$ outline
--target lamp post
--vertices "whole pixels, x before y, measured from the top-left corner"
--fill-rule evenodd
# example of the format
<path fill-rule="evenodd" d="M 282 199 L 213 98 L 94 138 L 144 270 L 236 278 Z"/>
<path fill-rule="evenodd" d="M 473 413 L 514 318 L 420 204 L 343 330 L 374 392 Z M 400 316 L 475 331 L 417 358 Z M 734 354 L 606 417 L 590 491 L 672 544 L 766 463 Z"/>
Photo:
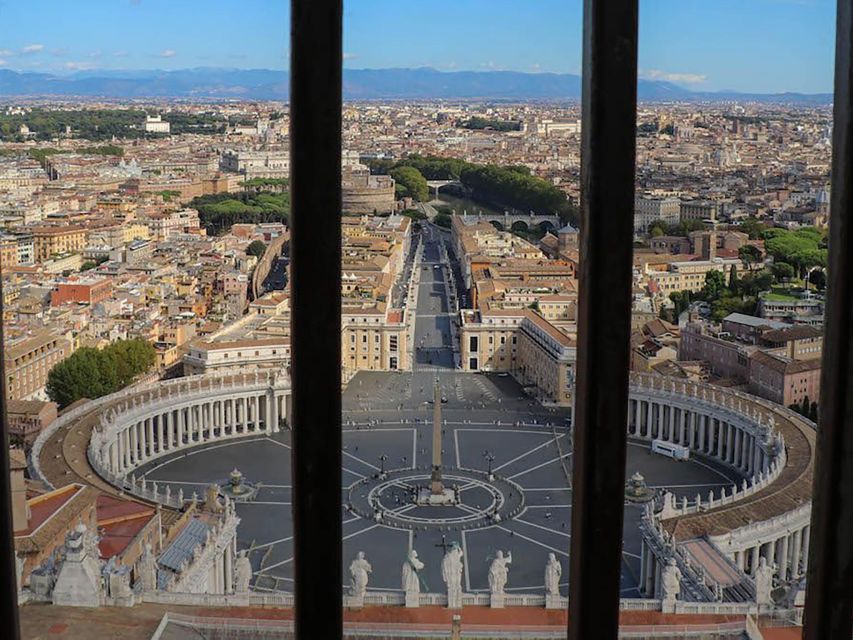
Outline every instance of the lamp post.
<path fill-rule="evenodd" d="M 492 472 L 492 464 L 495 458 L 495 457 L 492 453 L 488 451 L 484 451 L 483 455 L 487 462 L 488 467 L 487 468 L 487 473 L 488 479 L 491 483 L 494 479 Z"/>
<path fill-rule="evenodd" d="M 387 455 L 383 453 L 379 456 L 380 466 L 380 478 L 384 478 L 386 474 L 385 471 L 385 461 L 386 461 L 388 457 Z"/>

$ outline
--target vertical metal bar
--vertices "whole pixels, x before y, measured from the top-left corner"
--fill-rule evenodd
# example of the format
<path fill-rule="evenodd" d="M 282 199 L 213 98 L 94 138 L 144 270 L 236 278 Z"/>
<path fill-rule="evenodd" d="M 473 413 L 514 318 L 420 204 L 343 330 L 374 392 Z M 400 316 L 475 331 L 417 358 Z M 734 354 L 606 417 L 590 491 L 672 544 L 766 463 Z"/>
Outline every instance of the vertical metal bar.
<path fill-rule="evenodd" d="M 12 519 L 11 468 L 9 456 L 9 436 L 7 408 L 8 383 L 5 371 L 5 360 L 0 360 L 0 382 L 3 386 L 0 390 L 0 450 L 0 600 L 0 638 L 8 638 L 12 640 L 19 638 L 19 614 L 17 598 L 17 570 L 15 558 L 13 523 Z M 4 312 L 2 274 L 0 274 L 0 341 L 5 353 Z"/>
<path fill-rule="evenodd" d="M 638 1 L 584 0 L 583 90 L 582 94 L 581 245 L 578 364 L 574 442 L 572 532 L 571 539 L 568 636 L 573 640 L 616 639 L 618 632 L 626 444 L 633 235 L 638 18 Z"/>
<path fill-rule="evenodd" d="M 290 100 L 291 187 L 292 362 L 293 488 L 295 607 L 295 632 L 299 640 L 342 638 L 341 420 L 341 316 L 340 301 L 341 227 L 342 7 L 342 0 L 291 0 L 291 57 Z"/>
<path fill-rule="evenodd" d="M 853 288 L 850 283 L 853 271 L 853 128 L 853 9 L 849 0 L 838 0 L 836 34 L 833 151 L 832 161 L 828 282 L 818 430 L 806 600 L 804 638 L 810 640 L 850 639 L 853 629 L 853 427 Z"/>

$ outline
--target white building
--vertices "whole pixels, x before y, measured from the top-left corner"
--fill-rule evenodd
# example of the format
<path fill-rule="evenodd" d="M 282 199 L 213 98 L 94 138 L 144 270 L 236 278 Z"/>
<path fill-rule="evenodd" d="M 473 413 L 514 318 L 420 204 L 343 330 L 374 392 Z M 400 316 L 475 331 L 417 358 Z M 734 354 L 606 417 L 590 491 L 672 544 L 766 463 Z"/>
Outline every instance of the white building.
<path fill-rule="evenodd" d="M 170 134 L 170 122 L 162 120 L 162 118 L 159 114 L 155 116 L 146 116 L 145 126 L 145 131 L 151 133 L 163 133 Z"/>

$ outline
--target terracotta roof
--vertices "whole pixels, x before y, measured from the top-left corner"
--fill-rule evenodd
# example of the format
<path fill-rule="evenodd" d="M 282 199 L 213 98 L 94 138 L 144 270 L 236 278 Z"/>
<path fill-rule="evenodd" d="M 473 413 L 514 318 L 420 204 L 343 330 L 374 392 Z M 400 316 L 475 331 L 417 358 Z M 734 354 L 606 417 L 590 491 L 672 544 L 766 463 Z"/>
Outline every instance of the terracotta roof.
<path fill-rule="evenodd" d="M 38 551 L 53 540 L 76 521 L 85 510 L 95 504 L 98 492 L 94 488 L 77 484 L 71 484 L 29 500 L 30 518 L 26 529 L 15 532 L 15 547 L 24 554 Z"/>
<path fill-rule="evenodd" d="M 766 331 L 760 336 L 764 340 L 777 343 L 803 339 L 819 337 L 823 335 L 822 329 L 809 325 L 793 325 L 786 328 L 774 329 Z"/>
<path fill-rule="evenodd" d="M 803 372 L 817 370 L 821 369 L 821 359 L 817 358 L 806 360 L 798 360 L 782 357 L 759 350 L 752 355 L 752 362 L 766 367 L 786 375 Z"/>

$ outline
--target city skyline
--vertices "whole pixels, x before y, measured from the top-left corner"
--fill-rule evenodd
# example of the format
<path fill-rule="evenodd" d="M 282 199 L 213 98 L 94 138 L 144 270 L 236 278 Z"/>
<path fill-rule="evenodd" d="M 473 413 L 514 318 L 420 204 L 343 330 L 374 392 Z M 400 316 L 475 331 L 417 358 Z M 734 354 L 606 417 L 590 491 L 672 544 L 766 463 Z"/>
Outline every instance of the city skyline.
<path fill-rule="evenodd" d="M 183 69 L 201 67 L 286 69 L 289 13 L 288 3 L 260 0 L 239 8 L 222 0 L 206 3 L 204 12 L 194 0 L 175 6 L 159 0 L 95 1 L 80 6 L 60 21 L 35 22 L 23 3 L 7 1 L 0 5 L 0 14 L 8 28 L 0 42 L 0 69 L 67 74 L 99 70 Z M 697 91 L 783 92 L 822 93 L 831 91 L 834 32 L 834 5 L 828 0 L 725 0 L 710 7 L 697 2 L 660 1 L 640 4 L 639 76 L 644 79 L 667 81 Z M 507 70 L 534 73 L 579 73 L 581 58 L 581 1 L 538 0 L 534 10 L 523 12 L 506 0 L 468 2 L 461 6 L 444 0 L 431 3 L 429 12 L 412 2 L 392 4 L 366 0 L 345 5 L 344 64 L 351 69 L 431 67 L 441 71 L 475 70 Z M 134 29 L 115 28 L 123 24 L 134 24 Z"/>

